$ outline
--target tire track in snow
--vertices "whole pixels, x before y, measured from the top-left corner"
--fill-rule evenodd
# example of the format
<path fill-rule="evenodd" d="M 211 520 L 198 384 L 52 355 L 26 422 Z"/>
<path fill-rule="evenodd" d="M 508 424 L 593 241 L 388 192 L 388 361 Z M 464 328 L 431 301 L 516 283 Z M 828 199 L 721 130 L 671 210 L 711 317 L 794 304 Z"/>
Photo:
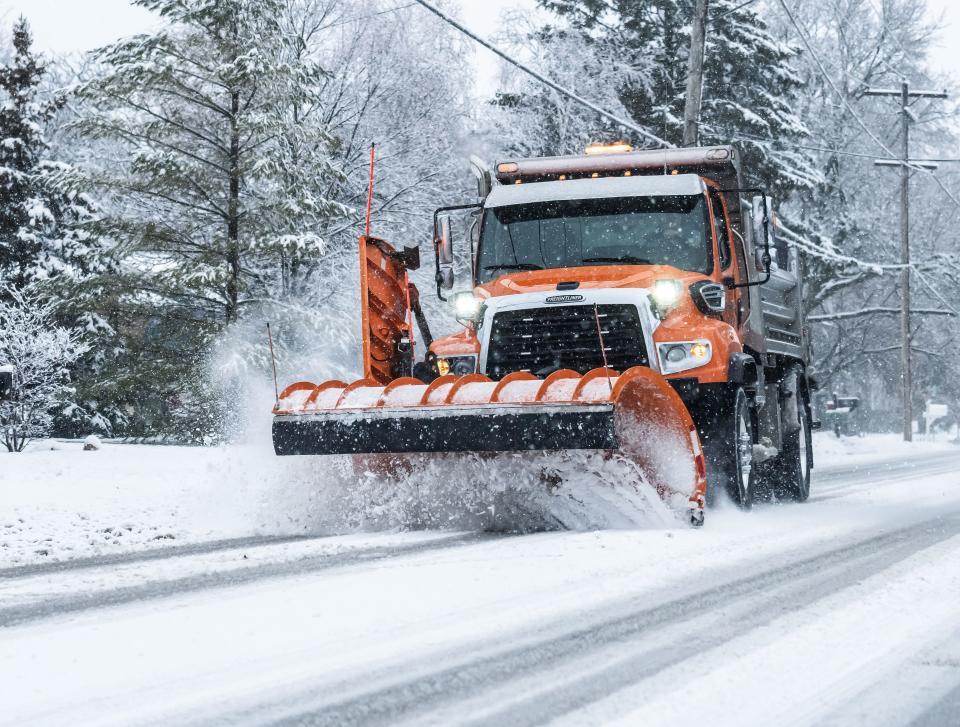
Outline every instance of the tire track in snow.
<path fill-rule="evenodd" d="M 898 531 L 895 537 L 883 543 L 879 537 L 853 547 L 854 555 L 834 562 L 817 559 L 802 564 L 799 572 L 784 568 L 786 578 L 764 587 L 755 594 L 738 592 L 733 600 L 707 605 L 715 608 L 714 612 L 695 615 L 671 626 L 682 631 L 667 644 L 644 650 L 642 642 L 636 642 L 637 650 L 627 658 L 612 658 L 608 665 L 585 676 L 515 703 L 510 707 L 478 721 L 464 721 L 463 725 L 488 724 L 508 724 L 518 727 L 538 725 L 571 713 L 678 664 L 769 625 L 783 616 L 801 611 L 824 599 L 882 573 L 923 550 L 960 535 L 960 514 L 947 519 L 932 521 L 918 527 Z"/>
<path fill-rule="evenodd" d="M 288 561 L 262 563 L 224 572 L 209 571 L 182 577 L 105 590 L 69 594 L 27 604 L 0 607 L 0 629 L 67 614 L 180 595 L 188 592 L 242 585 L 261 580 L 295 576 L 342 567 L 362 565 L 399 557 L 464 546 L 506 536 L 501 534 L 468 533 L 440 537 L 407 545 L 388 545 L 350 549 L 342 552 L 303 557 Z"/>
<path fill-rule="evenodd" d="M 829 485 L 821 487 L 817 481 L 812 482 L 810 502 L 819 502 L 867 492 L 879 486 L 898 484 L 903 481 L 905 473 L 911 478 L 929 478 L 944 475 L 952 475 L 956 478 L 960 464 L 960 458 L 950 463 L 933 463 L 919 471 L 914 470 L 900 472 L 895 470 L 891 472 L 882 471 L 839 484 Z"/>
<path fill-rule="evenodd" d="M 560 668 L 592 670 L 591 674 L 546 691 L 478 720 L 477 724 L 531 725 L 545 723 L 709 649 L 720 645 L 883 571 L 918 552 L 960 534 L 960 514 L 953 514 L 865 539 L 744 578 L 736 579 L 646 608 L 630 609 L 633 604 L 605 610 L 612 617 L 596 612 L 584 614 L 577 622 L 594 621 L 592 625 L 563 631 L 519 647 L 502 649 L 431 672 L 430 667 L 411 664 L 407 672 L 428 670 L 420 676 L 373 690 L 357 684 L 340 684 L 330 692 L 353 695 L 339 700 L 317 699 L 315 691 L 293 704 L 267 706 L 234 716 L 230 723 L 299 725 L 303 726 L 395 724 L 402 720 L 427 721 L 435 711 L 450 708 L 455 716 L 448 721 L 465 724 L 461 702 L 481 698 L 483 706 L 502 701 L 494 692 L 499 688 L 515 692 L 518 680 L 533 680 L 539 690 L 549 673 Z M 607 649 L 632 643 L 642 650 L 644 637 L 701 619 L 711 622 L 694 635 L 684 627 L 666 644 L 598 668 L 596 660 Z M 395 679 L 397 670 L 368 677 L 366 683 L 387 682 Z"/>
<path fill-rule="evenodd" d="M 950 692 L 911 723 L 909 727 L 943 727 L 947 725 L 956 724 L 960 718 L 960 683 Z"/>
<path fill-rule="evenodd" d="M 912 479 L 928 475 L 930 471 L 943 469 L 945 465 L 960 465 L 960 451 L 956 452 L 943 452 L 927 455 L 922 458 L 914 457 L 900 457 L 870 461 L 865 463 L 820 469 L 814 468 L 812 472 L 814 483 L 818 485 L 845 484 L 866 484 L 878 479 L 901 479 L 906 476 Z"/>
<path fill-rule="evenodd" d="M 0 578 L 8 579 L 52 573 L 60 573 L 107 566 L 154 561 L 183 556 L 209 554 L 227 550 L 314 540 L 323 540 L 332 536 L 291 535 L 287 536 L 265 535 L 215 540 L 189 544 L 160 546 L 151 549 L 134 552 L 107 554 L 42 563 L 31 564 L 0 569 Z"/>

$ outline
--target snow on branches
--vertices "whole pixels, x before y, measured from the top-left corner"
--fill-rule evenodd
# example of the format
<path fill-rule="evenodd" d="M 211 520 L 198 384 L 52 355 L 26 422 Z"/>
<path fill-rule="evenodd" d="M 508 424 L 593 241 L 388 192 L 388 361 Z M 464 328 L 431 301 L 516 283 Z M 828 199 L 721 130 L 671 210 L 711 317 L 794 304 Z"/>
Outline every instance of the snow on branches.
<path fill-rule="evenodd" d="M 13 366 L 14 381 L 12 395 L 0 403 L 0 439 L 9 452 L 21 452 L 32 438 L 43 436 L 48 433 L 55 414 L 69 406 L 74 392 L 70 384 L 70 369 L 89 348 L 78 332 L 55 324 L 56 304 L 36 291 L 29 289 L 21 291 L 8 288 L 0 291 L 0 365 Z"/>
<path fill-rule="evenodd" d="M 90 196 L 83 191 L 82 179 L 71 165 L 45 158 L 47 152 L 46 127 L 63 103 L 62 95 L 46 101 L 41 100 L 40 87 L 47 68 L 31 51 L 32 40 L 26 20 L 20 19 L 13 28 L 14 54 L 10 62 L 0 67 L 0 207 L 0 282 L 19 290 L 34 282 L 56 280 L 65 287 L 76 286 L 107 265 L 99 253 L 99 241 L 93 238 L 87 226 L 93 220 L 96 207 Z"/>

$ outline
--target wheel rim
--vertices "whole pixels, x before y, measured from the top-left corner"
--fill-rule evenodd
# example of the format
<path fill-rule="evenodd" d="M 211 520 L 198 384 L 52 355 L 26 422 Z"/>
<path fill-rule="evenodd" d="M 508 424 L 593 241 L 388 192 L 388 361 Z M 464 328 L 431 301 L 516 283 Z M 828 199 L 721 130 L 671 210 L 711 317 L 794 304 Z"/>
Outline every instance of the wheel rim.
<path fill-rule="evenodd" d="M 742 409 L 738 417 L 737 448 L 739 487 L 742 497 L 742 501 L 746 501 L 750 486 L 750 476 L 752 468 L 753 452 L 753 444 L 747 412 Z"/>
<path fill-rule="evenodd" d="M 800 443 L 798 455 L 800 458 L 800 487 L 803 492 L 806 492 L 810 478 L 810 464 L 809 453 L 807 449 L 807 441 L 809 434 L 807 419 L 807 411 L 801 402 L 799 413 L 800 425 Z"/>
<path fill-rule="evenodd" d="M 800 429 L 799 432 L 799 446 L 800 472 L 802 480 L 802 485 L 806 484 L 809 474 L 808 445 L 808 430 L 806 412 L 801 403 L 799 414 Z"/>

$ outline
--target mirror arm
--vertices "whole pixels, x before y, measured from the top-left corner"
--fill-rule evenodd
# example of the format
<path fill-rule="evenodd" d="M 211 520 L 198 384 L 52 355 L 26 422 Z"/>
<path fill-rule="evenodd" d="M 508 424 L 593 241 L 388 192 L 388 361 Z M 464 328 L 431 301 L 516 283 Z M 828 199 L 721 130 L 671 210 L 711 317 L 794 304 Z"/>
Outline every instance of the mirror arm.
<path fill-rule="evenodd" d="M 469 209 L 476 209 L 484 207 L 482 202 L 468 204 L 454 205 L 441 207 L 436 209 L 433 214 L 433 241 L 435 257 L 435 278 L 437 293 L 437 297 L 445 303 L 447 299 L 442 294 L 442 280 L 440 270 L 439 247 L 439 227 L 438 218 L 441 213 L 451 211 L 459 211 Z"/>

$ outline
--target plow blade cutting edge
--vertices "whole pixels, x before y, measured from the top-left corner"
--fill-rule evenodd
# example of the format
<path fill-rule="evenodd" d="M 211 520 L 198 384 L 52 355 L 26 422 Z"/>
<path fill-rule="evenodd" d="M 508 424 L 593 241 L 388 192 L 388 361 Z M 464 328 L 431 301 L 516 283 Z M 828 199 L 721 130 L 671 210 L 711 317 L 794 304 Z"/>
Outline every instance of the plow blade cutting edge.
<path fill-rule="evenodd" d="M 428 385 L 414 378 L 399 378 L 384 386 L 370 378 L 354 382 L 330 381 L 317 385 L 303 381 L 284 389 L 274 410 L 273 439 L 277 455 L 301 455 L 455 453 L 484 453 L 592 450 L 633 461 L 664 501 L 684 500 L 695 523 L 702 520 L 706 484 L 703 454 L 693 421 L 681 399 L 663 377 L 646 367 L 634 367 L 621 374 L 609 369 L 595 369 L 584 375 L 568 370 L 557 371 L 542 380 L 526 372 L 514 373 L 497 382 L 478 374 L 461 377 L 442 376 Z"/>

